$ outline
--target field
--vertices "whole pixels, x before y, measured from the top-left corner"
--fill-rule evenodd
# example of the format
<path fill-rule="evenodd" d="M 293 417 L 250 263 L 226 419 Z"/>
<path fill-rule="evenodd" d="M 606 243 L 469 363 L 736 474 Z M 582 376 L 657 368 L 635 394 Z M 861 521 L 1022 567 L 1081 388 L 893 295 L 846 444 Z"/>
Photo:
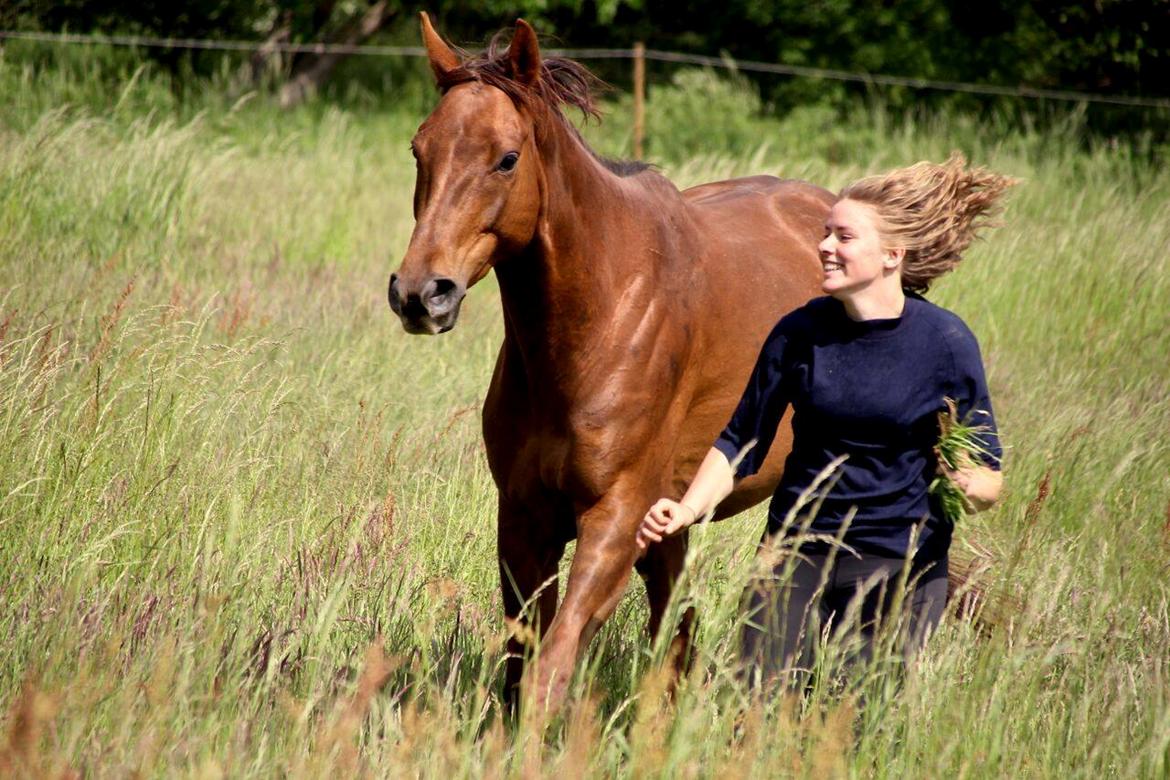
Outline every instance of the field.
<path fill-rule="evenodd" d="M 470 292 L 459 327 L 438 339 L 406 336 L 386 306 L 385 287 L 410 238 L 413 170 L 406 144 L 431 97 L 416 89 L 390 112 L 359 95 L 282 114 L 261 97 L 173 96 L 162 78 L 114 57 L 46 65 L 12 44 L 0 62 L 0 498 L 0 774 L 112 776 L 528 776 L 589 773 L 626 776 L 1147 777 L 1170 774 L 1170 437 L 1170 170 L 1133 145 L 1084 140 L 1076 112 L 1044 131 L 962 116 L 893 116 L 878 103 L 860 105 L 847 122 L 812 108 L 779 120 L 754 119 L 751 91 L 691 70 L 651 92 L 649 136 L 653 157 L 679 186 L 763 171 L 838 187 L 858 176 L 956 150 L 1021 180 L 1005 220 L 930 297 L 961 314 L 980 338 L 1008 454 L 1006 499 L 959 530 L 995 552 L 987 586 L 1017 603 L 988 633 L 951 618 L 900 686 L 871 693 L 864 708 L 828 690 L 751 704 L 732 680 L 738 600 L 763 522 L 762 509 L 699 532 L 681 600 L 699 607 L 698 662 L 673 701 L 662 696 L 661 648 L 648 645 L 641 585 L 635 584 L 592 648 L 565 715 L 551 723 L 503 724 L 498 703 L 503 638 L 495 559 L 494 494 L 480 440 L 478 412 L 501 336 L 498 295 L 491 277 Z M 585 131 L 603 153 L 625 152 L 629 107 L 618 98 L 605 124 Z"/>

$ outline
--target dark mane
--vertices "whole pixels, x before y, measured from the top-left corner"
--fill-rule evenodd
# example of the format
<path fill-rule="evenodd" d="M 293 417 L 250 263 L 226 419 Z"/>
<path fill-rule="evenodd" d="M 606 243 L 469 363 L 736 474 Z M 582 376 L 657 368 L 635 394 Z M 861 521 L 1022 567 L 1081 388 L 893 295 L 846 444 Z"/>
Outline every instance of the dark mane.
<path fill-rule="evenodd" d="M 636 160 L 607 158 L 598 154 L 586 145 L 586 146 L 594 157 L 607 169 L 612 173 L 620 177 L 629 177 L 648 170 L 657 169 L 654 164 Z"/>
<path fill-rule="evenodd" d="M 512 77 L 506 46 L 503 40 L 505 34 L 502 30 L 493 36 L 484 52 L 474 55 L 462 49 L 456 49 L 462 61 L 460 66 L 447 72 L 437 85 L 443 92 L 459 84 L 475 81 L 500 89 L 518 106 L 528 108 L 534 117 L 539 133 L 542 123 L 550 120 L 559 122 L 578 137 L 594 157 L 611 172 L 622 177 L 632 176 L 652 168 L 650 164 L 638 161 L 606 159 L 593 151 L 563 114 L 562 107 L 568 106 L 580 110 L 584 118 L 600 120 L 601 115 L 593 95 L 594 90 L 608 86 L 580 63 L 561 57 L 542 57 L 540 77 L 531 85 L 523 84 Z"/>

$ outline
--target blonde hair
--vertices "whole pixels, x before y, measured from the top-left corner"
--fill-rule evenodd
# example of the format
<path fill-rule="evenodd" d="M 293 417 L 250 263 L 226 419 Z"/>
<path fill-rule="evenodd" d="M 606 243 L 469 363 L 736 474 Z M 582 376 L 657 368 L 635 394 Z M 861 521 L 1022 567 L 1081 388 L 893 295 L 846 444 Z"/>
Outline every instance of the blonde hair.
<path fill-rule="evenodd" d="M 922 162 L 881 175 L 864 178 L 845 187 L 839 197 L 868 204 L 877 211 L 883 241 L 887 246 L 905 248 L 905 256 L 902 262 L 902 286 L 912 291 L 925 292 L 933 280 L 954 268 L 982 228 L 998 224 L 993 220 L 1002 210 L 1001 195 L 1019 180 L 992 172 L 984 168 L 968 168 L 965 157 L 955 152 L 944 164 Z"/>

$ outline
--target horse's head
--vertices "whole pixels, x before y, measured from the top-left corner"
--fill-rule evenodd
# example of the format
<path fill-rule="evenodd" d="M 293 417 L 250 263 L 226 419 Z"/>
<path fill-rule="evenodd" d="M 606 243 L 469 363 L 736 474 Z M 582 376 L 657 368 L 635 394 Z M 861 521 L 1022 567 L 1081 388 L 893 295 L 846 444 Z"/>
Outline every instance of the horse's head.
<path fill-rule="evenodd" d="M 541 76 L 541 57 L 535 33 L 529 25 L 520 19 L 506 53 L 494 59 L 494 78 L 463 66 L 458 55 L 439 37 L 425 13 L 421 15 L 423 39 L 442 96 L 436 108 L 422 124 L 410 144 L 418 166 L 413 206 L 416 223 L 403 263 L 389 281 L 388 301 L 408 333 L 441 334 L 454 327 L 465 291 L 485 276 L 496 262 L 532 242 L 540 209 L 540 173 L 535 146 L 533 114 L 517 96 L 517 89 L 532 88 Z M 491 82 L 514 85 L 511 95 Z"/>

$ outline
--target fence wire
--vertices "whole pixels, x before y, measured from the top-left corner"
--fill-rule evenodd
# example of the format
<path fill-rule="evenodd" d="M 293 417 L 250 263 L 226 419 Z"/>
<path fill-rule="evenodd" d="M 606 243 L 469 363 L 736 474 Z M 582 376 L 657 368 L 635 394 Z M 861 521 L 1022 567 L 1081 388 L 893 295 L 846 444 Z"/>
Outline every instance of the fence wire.
<path fill-rule="evenodd" d="M 1170 108 L 1170 99 L 1152 98 L 1017 86 L 1013 87 L 988 84 L 937 80 L 753 61 L 650 49 L 644 49 L 644 59 L 670 63 L 689 64 L 721 69 L 817 79 L 993 96 L 1052 100 L 1162 109 Z M 314 43 L 305 44 L 276 42 L 177 38 L 158 38 L 135 36 L 0 31 L 0 40 L 20 40 L 69 45 L 99 45 L 196 50 L 330 54 L 421 57 L 426 55 L 425 48 L 418 46 L 357 45 Z M 619 59 L 634 59 L 637 55 L 634 49 L 614 48 L 546 49 L 549 54 L 586 60 Z"/>

